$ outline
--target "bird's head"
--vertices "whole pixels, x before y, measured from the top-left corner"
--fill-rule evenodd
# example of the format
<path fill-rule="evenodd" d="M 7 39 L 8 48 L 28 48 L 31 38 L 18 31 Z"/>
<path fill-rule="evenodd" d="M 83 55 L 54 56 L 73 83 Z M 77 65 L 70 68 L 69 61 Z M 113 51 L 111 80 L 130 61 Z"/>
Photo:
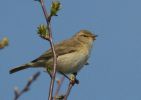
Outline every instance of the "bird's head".
<path fill-rule="evenodd" d="M 75 37 L 79 40 L 83 42 L 87 43 L 94 42 L 92 41 L 96 40 L 97 35 L 96 35 L 91 32 L 87 30 L 80 30 L 79 32 L 75 34 Z"/>

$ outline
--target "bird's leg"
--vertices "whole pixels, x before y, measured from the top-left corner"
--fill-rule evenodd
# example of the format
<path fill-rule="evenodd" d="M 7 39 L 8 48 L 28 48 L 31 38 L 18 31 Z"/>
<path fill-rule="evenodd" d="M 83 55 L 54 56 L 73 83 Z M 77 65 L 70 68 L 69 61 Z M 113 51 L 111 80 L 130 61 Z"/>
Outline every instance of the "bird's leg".
<path fill-rule="evenodd" d="M 69 80 L 72 81 L 73 79 L 75 83 L 78 84 L 79 84 L 79 80 L 76 79 L 76 77 L 77 73 L 74 73 L 69 76 L 71 77 L 68 77 L 65 73 L 61 72 L 58 72 L 61 74 Z"/>
<path fill-rule="evenodd" d="M 70 79 L 65 73 L 61 72 L 58 72 L 61 74 L 65 77 L 70 80 Z"/>
<path fill-rule="evenodd" d="M 74 79 L 74 82 L 77 84 L 79 84 L 79 80 L 76 78 L 77 74 L 77 72 L 72 74 Z"/>

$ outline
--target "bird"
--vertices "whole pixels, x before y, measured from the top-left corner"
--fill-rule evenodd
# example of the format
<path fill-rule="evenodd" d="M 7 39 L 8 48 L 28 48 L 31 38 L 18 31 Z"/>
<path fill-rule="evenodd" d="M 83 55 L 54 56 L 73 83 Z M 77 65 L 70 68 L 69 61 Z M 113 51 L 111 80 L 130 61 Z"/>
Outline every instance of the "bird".
<path fill-rule="evenodd" d="M 56 44 L 54 46 L 57 57 L 57 62 L 56 71 L 59 72 L 66 74 L 70 74 L 79 72 L 83 67 L 84 65 L 88 64 L 87 62 L 89 57 L 90 57 L 94 41 L 96 40 L 97 35 L 96 35 L 88 30 L 81 30 L 78 32 L 70 38 Z M 51 49 L 48 50 L 40 56 L 34 60 L 33 60 L 30 62 L 17 67 L 12 68 L 9 72 L 10 74 L 29 68 L 37 68 L 42 67 L 40 68 L 45 68 L 45 70 L 51 69 L 52 71 L 53 67 L 53 54 Z"/>

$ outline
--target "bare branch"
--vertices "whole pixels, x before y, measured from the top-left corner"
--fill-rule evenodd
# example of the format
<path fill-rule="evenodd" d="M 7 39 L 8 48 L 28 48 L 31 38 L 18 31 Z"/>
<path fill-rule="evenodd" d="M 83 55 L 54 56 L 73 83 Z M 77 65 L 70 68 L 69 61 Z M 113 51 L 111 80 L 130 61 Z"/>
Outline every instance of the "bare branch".
<path fill-rule="evenodd" d="M 79 84 L 79 80 L 76 79 L 76 77 L 77 73 L 71 75 L 69 85 L 66 93 L 64 97 L 64 100 L 68 100 L 67 99 L 70 93 L 72 88 L 75 84 Z"/>
<path fill-rule="evenodd" d="M 54 98 L 55 98 L 55 100 L 56 100 L 57 96 L 58 96 L 60 90 L 65 78 L 63 75 L 60 81 L 59 79 L 57 82 L 57 85 L 58 83 L 57 87 Z"/>
<path fill-rule="evenodd" d="M 49 40 L 49 41 L 53 55 L 53 73 L 51 73 L 51 79 L 49 93 L 48 100 L 52 100 L 52 99 L 53 95 L 52 97 L 53 91 L 55 78 L 56 76 L 56 72 L 57 58 L 55 51 L 54 45 L 52 37 L 51 23 L 50 23 L 52 15 L 51 14 L 49 15 L 46 9 L 44 2 L 44 0 L 39 0 L 40 3 L 45 17 L 47 25 L 48 34 L 49 38 L 48 39 L 44 38 L 44 39 Z M 59 4 L 56 6 L 61 6 Z M 56 9 L 56 13 L 57 11 L 59 9 Z"/>
<path fill-rule="evenodd" d="M 65 100 L 67 100 L 68 97 L 72 88 L 74 84 L 71 83 L 73 82 L 70 82 L 65 96 L 64 99 Z"/>
<path fill-rule="evenodd" d="M 15 87 L 14 91 L 15 95 L 14 100 L 18 100 L 19 97 L 26 92 L 30 90 L 29 89 L 32 83 L 39 77 L 40 73 L 41 72 L 38 72 L 34 74 L 28 81 L 24 88 L 20 91 L 19 91 L 18 87 Z"/>

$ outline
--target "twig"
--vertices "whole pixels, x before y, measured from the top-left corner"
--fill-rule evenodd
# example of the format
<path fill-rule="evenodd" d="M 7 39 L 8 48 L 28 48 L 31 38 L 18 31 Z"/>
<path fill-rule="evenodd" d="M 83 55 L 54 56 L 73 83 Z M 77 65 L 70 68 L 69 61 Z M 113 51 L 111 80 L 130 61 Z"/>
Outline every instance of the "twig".
<path fill-rule="evenodd" d="M 26 92 L 30 90 L 29 89 L 32 83 L 39 77 L 40 73 L 41 72 L 38 72 L 36 73 L 29 79 L 27 83 L 23 89 L 24 90 L 19 91 L 18 87 L 15 87 L 14 91 L 15 95 L 14 100 L 18 100 L 19 97 Z"/>
<path fill-rule="evenodd" d="M 54 98 L 55 96 L 55 100 L 56 100 L 56 98 L 58 95 L 60 90 L 65 78 L 66 77 L 62 76 L 61 80 L 60 80 L 56 83 L 58 84 L 57 87 L 55 94 Z"/>
<path fill-rule="evenodd" d="M 75 84 L 79 84 L 79 80 L 76 79 L 76 77 L 77 73 L 74 73 L 73 76 L 72 76 L 70 81 L 69 84 L 67 91 L 64 97 L 64 100 L 67 100 L 68 97 L 72 88 Z"/>
<path fill-rule="evenodd" d="M 49 93 L 48 100 L 52 100 L 52 97 L 54 84 L 56 73 L 57 58 L 56 55 L 53 41 L 52 36 L 51 25 L 50 20 L 51 22 L 51 16 L 49 16 L 45 7 L 44 2 L 43 0 L 39 0 L 40 3 L 45 17 L 47 25 L 47 29 L 49 34 L 49 41 L 53 55 L 53 73 L 50 75 L 52 76 L 51 79 Z"/>
<path fill-rule="evenodd" d="M 65 100 L 67 100 L 68 97 L 72 88 L 74 84 L 73 84 L 70 82 L 65 96 L 64 99 Z"/>

